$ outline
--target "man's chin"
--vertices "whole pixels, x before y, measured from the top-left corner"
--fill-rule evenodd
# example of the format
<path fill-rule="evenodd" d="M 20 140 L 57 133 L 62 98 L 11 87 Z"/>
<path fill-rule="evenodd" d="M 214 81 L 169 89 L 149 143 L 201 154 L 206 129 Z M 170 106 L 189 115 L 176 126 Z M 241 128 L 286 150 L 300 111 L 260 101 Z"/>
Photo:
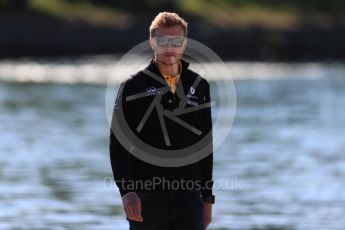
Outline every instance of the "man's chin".
<path fill-rule="evenodd" d="M 173 65 L 179 62 L 178 61 L 175 57 L 171 57 L 173 58 L 164 58 L 162 61 L 163 64 L 168 65 Z"/>

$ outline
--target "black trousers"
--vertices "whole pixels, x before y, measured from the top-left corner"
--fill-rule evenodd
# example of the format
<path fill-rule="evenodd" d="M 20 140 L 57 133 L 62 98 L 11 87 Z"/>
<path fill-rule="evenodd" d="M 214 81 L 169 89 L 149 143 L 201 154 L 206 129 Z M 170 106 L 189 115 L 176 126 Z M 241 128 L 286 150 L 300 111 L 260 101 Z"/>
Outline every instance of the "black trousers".
<path fill-rule="evenodd" d="M 204 211 L 202 201 L 200 195 L 200 191 L 171 191 L 173 192 L 159 193 L 145 193 L 141 192 L 136 194 L 141 198 L 142 208 L 142 212 L 143 222 L 138 222 L 129 220 L 130 230 L 204 230 Z"/>

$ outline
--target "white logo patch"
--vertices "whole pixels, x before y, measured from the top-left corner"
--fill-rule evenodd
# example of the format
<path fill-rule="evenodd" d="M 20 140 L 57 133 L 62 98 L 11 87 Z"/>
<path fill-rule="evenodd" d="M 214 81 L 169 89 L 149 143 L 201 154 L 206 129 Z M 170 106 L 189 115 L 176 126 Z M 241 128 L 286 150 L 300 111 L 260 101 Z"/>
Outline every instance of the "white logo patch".
<path fill-rule="evenodd" d="M 157 94 L 157 88 L 155 87 L 150 87 L 146 89 L 147 95 L 148 96 L 153 96 Z"/>
<path fill-rule="evenodd" d="M 192 87 L 190 87 L 190 92 L 193 96 L 195 93 L 195 89 Z"/>

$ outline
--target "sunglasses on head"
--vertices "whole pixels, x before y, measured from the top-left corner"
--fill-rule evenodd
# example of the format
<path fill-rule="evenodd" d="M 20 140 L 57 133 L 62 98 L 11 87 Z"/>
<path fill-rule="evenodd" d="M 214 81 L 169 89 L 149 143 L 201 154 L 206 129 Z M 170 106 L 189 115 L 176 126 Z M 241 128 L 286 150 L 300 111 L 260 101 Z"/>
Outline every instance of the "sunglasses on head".
<path fill-rule="evenodd" d="M 170 43 L 172 47 L 182 47 L 186 38 L 187 37 L 173 36 L 157 36 L 159 37 L 154 37 L 154 39 L 156 43 L 159 47 L 168 47 Z"/>

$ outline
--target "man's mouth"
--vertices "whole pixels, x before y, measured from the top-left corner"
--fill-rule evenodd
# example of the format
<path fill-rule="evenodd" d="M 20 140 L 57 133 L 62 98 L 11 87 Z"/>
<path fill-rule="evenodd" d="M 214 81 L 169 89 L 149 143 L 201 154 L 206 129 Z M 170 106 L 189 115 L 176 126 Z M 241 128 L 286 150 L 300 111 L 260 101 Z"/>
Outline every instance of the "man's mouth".
<path fill-rule="evenodd" d="M 173 53 L 164 53 L 164 56 L 168 57 L 172 57 L 176 55 Z"/>

